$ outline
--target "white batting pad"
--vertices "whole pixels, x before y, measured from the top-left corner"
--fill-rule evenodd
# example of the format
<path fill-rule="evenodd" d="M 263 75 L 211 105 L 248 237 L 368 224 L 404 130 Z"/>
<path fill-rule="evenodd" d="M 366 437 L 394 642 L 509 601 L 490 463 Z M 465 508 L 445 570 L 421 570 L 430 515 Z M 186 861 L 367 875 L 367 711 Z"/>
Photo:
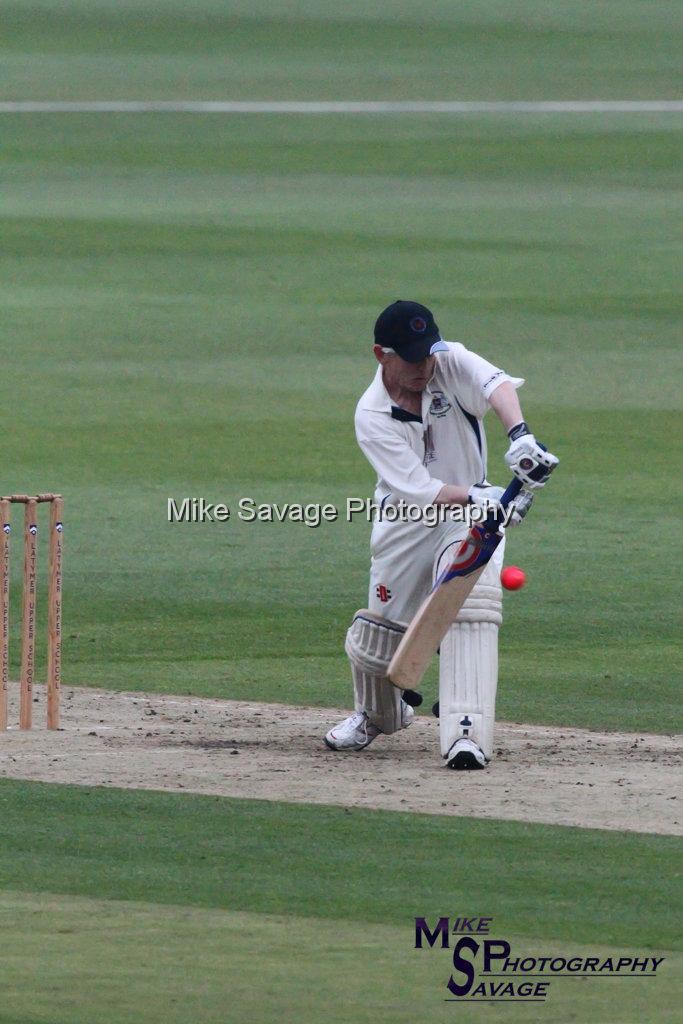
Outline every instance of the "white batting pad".
<path fill-rule="evenodd" d="M 357 612 L 347 633 L 345 649 L 351 663 L 356 711 L 366 711 L 371 722 L 388 735 L 401 729 L 401 691 L 392 685 L 386 676 L 386 671 L 405 631 L 404 627 L 363 609 Z"/>
<path fill-rule="evenodd" d="M 463 606 L 455 622 L 449 629 L 440 646 L 439 693 L 441 756 L 446 757 L 454 742 L 463 735 L 471 738 L 480 746 L 487 758 L 492 758 L 498 667 L 498 632 L 502 619 L 502 593 L 499 580 L 500 565 L 491 562 Z"/>

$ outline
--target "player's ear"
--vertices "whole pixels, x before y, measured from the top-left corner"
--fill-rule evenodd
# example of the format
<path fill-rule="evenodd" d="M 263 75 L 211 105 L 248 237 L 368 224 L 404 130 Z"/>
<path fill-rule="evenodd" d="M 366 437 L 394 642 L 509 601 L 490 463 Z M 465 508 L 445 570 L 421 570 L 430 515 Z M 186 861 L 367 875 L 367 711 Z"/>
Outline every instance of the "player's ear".
<path fill-rule="evenodd" d="M 391 357 L 392 353 L 387 353 L 381 345 L 375 344 L 373 347 L 373 351 L 377 360 L 381 364 L 385 364 Z"/>

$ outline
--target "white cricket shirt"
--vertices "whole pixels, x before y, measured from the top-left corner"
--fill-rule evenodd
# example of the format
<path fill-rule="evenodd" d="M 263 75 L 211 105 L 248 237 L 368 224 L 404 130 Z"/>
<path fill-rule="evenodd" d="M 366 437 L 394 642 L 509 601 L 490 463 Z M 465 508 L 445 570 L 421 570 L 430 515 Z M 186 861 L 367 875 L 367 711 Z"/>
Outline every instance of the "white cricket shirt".
<path fill-rule="evenodd" d="M 444 484 L 469 486 L 486 479 L 487 448 L 482 420 L 489 407 L 489 397 L 502 382 L 509 381 L 518 389 L 525 381 L 521 378 L 514 378 L 459 343 L 447 342 L 448 350 L 437 353 L 434 373 L 422 396 L 422 416 L 418 417 L 396 406 L 383 385 L 381 364 L 372 383 L 358 402 L 355 415 L 355 426 L 358 443 L 378 475 L 374 499 L 380 503 L 404 501 L 422 506 L 432 503 Z"/>

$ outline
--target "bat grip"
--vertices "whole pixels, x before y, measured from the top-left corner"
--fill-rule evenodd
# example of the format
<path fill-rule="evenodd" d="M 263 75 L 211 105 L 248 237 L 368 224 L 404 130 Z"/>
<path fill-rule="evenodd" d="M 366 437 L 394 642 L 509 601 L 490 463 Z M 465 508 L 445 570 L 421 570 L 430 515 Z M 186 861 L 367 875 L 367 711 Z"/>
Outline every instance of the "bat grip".
<path fill-rule="evenodd" d="M 508 486 L 500 498 L 500 505 L 504 510 L 508 506 L 521 491 L 523 487 L 523 482 L 515 477 Z M 483 527 L 488 533 L 496 530 L 499 524 L 499 516 L 495 513 L 491 513 L 483 523 Z"/>

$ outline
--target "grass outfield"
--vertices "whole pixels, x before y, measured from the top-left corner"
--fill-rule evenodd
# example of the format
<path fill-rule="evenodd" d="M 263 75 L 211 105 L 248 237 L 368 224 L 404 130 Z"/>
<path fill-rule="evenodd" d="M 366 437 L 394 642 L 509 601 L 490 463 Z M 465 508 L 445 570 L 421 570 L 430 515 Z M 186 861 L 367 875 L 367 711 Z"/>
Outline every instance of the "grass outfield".
<path fill-rule="evenodd" d="M 0 920 L 3 933 L 3 1000 L 0 1021 L 100 1022 L 213 1021 L 329 1020 L 330 1007 L 344 999 L 350 1021 L 411 1021 L 417 1012 L 446 1021 L 443 997 L 452 962 L 447 951 L 414 949 L 414 916 L 493 915 L 492 935 L 510 940 L 513 955 L 666 956 L 656 980 L 554 980 L 547 1007 L 505 1007 L 512 1020 L 630 1022 L 675 1020 L 680 940 L 675 907 L 680 888 L 672 858 L 675 839 L 556 827 L 270 803 L 2 781 L 0 785 Z"/>
<path fill-rule="evenodd" d="M 508 558 L 528 572 L 529 587 L 506 598 L 498 714 L 519 721 L 668 732 L 678 724 L 674 610 L 680 603 L 671 443 L 680 435 L 678 161 L 683 120 L 679 115 L 386 116 L 3 115 L 0 297 L 3 307 L 0 389 L 6 411 L 0 492 L 60 490 L 66 495 L 64 682 L 124 689 L 338 705 L 350 702 L 343 635 L 352 612 L 366 600 L 369 525 L 167 525 L 167 497 L 334 502 L 372 494 L 373 478 L 352 437 L 353 407 L 373 372 L 369 333 L 378 310 L 400 294 L 431 304 L 444 332 L 528 379 L 523 395 L 527 419 L 563 462 L 526 525 L 511 537 Z M 509 1020 L 625 1024 L 677 1020 L 680 959 L 674 838 L 536 825 L 0 781 L 1 1024 L 180 1024 L 452 1021 L 456 1008 L 443 1002 L 451 960 L 445 950 L 413 950 L 413 916 L 490 914 L 517 954 L 666 955 L 657 980 L 554 981 L 547 1006 L 505 1006 Z M 669 4 L 527 0 L 361 2 L 238 0 L 8 0 L 0 44 L 4 99 L 674 99 L 680 95 L 681 14 Z M 13 675 L 18 672 L 19 557 L 15 549 L 12 603 Z M 504 483 L 503 438 L 490 427 L 490 478 Z M 494 1006 L 467 1014 L 489 1022 L 501 1016 Z"/>
<path fill-rule="evenodd" d="M 380 306 L 398 294 L 419 296 L 433 305 L 446 336 L 460 339 L 528 380 L 523 396 L 527 418 L 563 461 L 528 523 L 510 540 L 509 559 L 528 570 L 529 588 L 506 598 L 499 713 L 512 719 L 608 728 L 671 730 L 677 590 L 671 441 L 677 434 L 676 351 L 680 299 L 675 263 L 673 151 L 680 138 L 680 117 L 552 116 L 516 118 L 363 117 L 23 116 L 3 117 L 6 192 L 1 262 L 7 338 L 3 380 L 13 412 L 3 463 L 3 490 L 60 489 L 66 494 L 65 680 L 73 683 L 295 702 L 348 704 L 347 666 L 340 644 L 351 613 L 366 600 L 369 527 L 363 522 L 320 527 L 260 525 L 169 526 L 165 521 L 167 496 L 203 495 L 212 500 L 343 502 L 372 493 L 372 475 L 356 447 L 351 423 L 355 402 L 373 373 L 369 329 Z M 501 431 L 490 423 L 490 476 L 504 481 Z M 657 559 L 645 539 L 656 523 Z"/>
<path fill-rule="evenodd" d="M 465 1009 L 443 1001 L 451 968 L 447 951 L 414 950 L 411 921 L 400 927 L 330 919 L 248 913 L 50 895 L 31 896 L 7 891 L 0 896 L 0 934 L 4 940 L 2 1024 L 106 1024 L 113 1022 L 185 1024 L 189 1019 L 207 1024 L 271 1024 L 273 1020 L 328 1024 L 336 1006 L 353 1024 L 414 1024 L 416 1017 L 451 1024 L 454 1014 L 468 1014 L 483 1021 L 502 1018 L 492 1006 Z M 663 948 L 648 954 L 667 957 L 655 979 L 592 980 L 558 979 L 552 982 L 546 1005 L 504 1006 L 504 1020 L 542 1024 L 587 1021 L 603 1024 L 640 1024 L 645 1020 L 676 1024 L 681 980 L 681 957 Z M 546 941 L 532 945 L 507 932 L 515 956 L 568 956 L 568 946 Z M 633 956 L 635 950 L 571 943 L 572 956 Z"/>
<path fill-rule="evenodd" d="M 641 948 L 678 948 L 676 903 L 681 891 L 674 856 L 679 840 L 670 837 L 469 818 L 458 818 L 101 788 L 90 788 L 1 780 L 2 842 L 0 849 L 0 885 L 6 889 L 211 907 L 262 913 L 286 913 L 357 921 L 404 923 L 416 915 L 491 913 L 500 927 L 530 939 L 624 945 L 636 941 Z"/>
<path fill-rule="evenodd" d="M 551 6 L 541 0 L 480 0 L 475 4 L 455 0 L 384 0 L 380 7 L 360 0 L 301 0 L 295 5 L 262 0 L 62 0 L 57 7 L 51 0 L 8 0 L 3 38 L 3 78 L 8 95 L 26 98 L 236 98 L 422 98 L 444 98 L 444 92 L 463 98 L 662 98 L 680 90 L 679 61 L 683 32 L 676 5 L 644 3 L 640 0 L 603 0 L 599 4 L 570 0 Z"/>

